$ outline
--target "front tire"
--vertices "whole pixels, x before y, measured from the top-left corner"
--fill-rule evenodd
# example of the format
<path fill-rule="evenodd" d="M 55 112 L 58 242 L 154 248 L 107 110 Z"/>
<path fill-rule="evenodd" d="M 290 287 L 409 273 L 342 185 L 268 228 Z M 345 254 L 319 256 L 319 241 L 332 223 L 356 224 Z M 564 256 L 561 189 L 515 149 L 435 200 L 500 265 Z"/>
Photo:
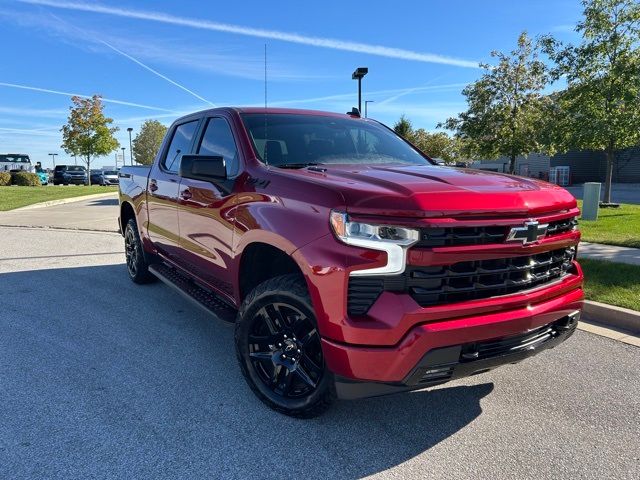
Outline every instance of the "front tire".
<path fill-rule="evenodd" d="M 143 284 L 153 282 L 156 278 L 148 270 L 149 264 L 146 262 L 135 219 L 128 219 L 124 234 L 125 246 L 125 257 L 129 276 L 134 283 Z"/>
<path fill-rule="evenodd" d="M 243 374 L 251 389 L 261 401 L 274 410 L 287 415 L 300 418 L 313 418 L 327 410 L 336 398 L 332 375 L 325 364 L 314 312 L 304 280 L 300 275 L 284 275 L 267 280 L 255 288 L 245 299 L 239 311 L 235 331 L 236 354 Z"/>

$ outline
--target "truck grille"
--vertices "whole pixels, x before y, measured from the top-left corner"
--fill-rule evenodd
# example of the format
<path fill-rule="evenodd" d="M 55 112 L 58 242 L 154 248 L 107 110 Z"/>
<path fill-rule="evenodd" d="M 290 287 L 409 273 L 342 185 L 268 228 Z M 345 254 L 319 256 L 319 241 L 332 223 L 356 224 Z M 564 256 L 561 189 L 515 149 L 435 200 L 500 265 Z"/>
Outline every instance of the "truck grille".
<path fill-rule="evenodd" d="M 513 353 L 534 348 L 559 334 L 568 332 L 573 333 L 577 325 L 576 317 L 570 316 L 561 319 L 555 322 L 531 331 L 511 336 L 463 345 L 460 358 L 460 362 L 466 362 L 485 359 Z"/>
<path fill-rule="evenodd" d="M 348 300 L 348 314 L 353 315 L 364 315 L 383 291 L 407 293 L 422 307 L 452 303 L 510 294 L 540 286 L 563 277 L 572 267 L 572 262 L 575 256 L 575 248 L 571 247 L 531 255 L 497 259 L 461 262 L 446 266 L 408 266 L 404 274 L 384 277 L 353 277 L 349 279 Z"/>
<path fill-rule="evenodd" d="M 504 242 L 511 226 L 483 226 L 479 227 L 446 227 L 442 228 L 428 227 L 420 229 L 420 239 L 415 246 L 421 248 L 426 248 L 446 246 L 458 246 L 487 244 Z M 552 236 L 571 231 L 577 224 L 575 217 L 549 222 L 546 236 Z"/>

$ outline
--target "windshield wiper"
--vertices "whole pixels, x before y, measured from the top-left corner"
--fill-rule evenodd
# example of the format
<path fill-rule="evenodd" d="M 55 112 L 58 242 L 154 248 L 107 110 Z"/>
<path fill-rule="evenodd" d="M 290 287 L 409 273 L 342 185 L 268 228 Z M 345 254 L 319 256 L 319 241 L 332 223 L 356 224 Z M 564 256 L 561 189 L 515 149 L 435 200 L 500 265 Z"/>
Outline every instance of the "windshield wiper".
<path fill-rule="evenodd" d="M 296 169 L 305 168 L 311 166 L 323 165 L 321 164 L 323 163 L 312 162 L 309 162 L 305 163 L 292 163 L 277 165 L 273 165 L 279 168 L 285 168 Z"/>

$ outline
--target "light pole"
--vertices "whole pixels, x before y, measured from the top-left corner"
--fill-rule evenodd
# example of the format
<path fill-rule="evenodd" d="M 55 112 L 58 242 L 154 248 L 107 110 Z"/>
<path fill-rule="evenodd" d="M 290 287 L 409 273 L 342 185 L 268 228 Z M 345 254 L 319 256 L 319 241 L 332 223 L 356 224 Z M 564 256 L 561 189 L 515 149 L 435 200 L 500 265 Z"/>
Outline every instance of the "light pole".
<path fill-rule="evenodd" d="M 368 108 L 367 108 L 369 103 L 375 103 L 375 101 L 371 100 L 365 100 L 365 118 L 368 118 L 367 114 Z"/>
<path fill-rule="evenodd" d="M 352 79 L 358 80 L 358 107 L 359 113 L 362 112 L 361 89 L 361 83 L 362 79 L 368 72 L 368 67 L 359 67 L 352 73 Z"/>
<path fill-rule="evenodd" d="M 55 153 L 49 153 L 48 155 L 52 157 L 53 167 L 55 168 L 56 164 L 55 166 L 55 157 L 59 154 Z"/>
<path fill-rule="evenodd" d="M 130 148 L 130 157 L 131 165 L 133 165 L 133 161 L 132 144 L 132 134 L 133 128 L 129 127 L 127 130 L 129 134 Z"/>
<path fill-rule="evenodd" d="M 122 150 L 123 160 L 123 166 L 126 166 L 125 156 L 125 152 L 126 148 L 124 147 L 122 147 L 121 150 Z"/>
<path fill-rule="evenodd" d="M 76 166 L 77 164 L 77 157 L 74 153 L 73 158 L 74 156 L 74 162 Z"/>

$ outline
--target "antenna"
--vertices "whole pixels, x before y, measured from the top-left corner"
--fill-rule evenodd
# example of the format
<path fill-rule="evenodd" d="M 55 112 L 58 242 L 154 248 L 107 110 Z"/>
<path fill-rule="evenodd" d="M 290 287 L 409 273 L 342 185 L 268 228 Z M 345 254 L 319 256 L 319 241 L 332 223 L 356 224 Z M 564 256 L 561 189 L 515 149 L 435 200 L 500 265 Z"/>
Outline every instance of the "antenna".
<path fill-rule="evenodd" d="M 267 150 L 268 135 L 267 134 L 267 111 L 266 113 L 267 105 L 267 45 L 265 42 L 264 47 L 264 106 L 265 110 L 264 115 L 264 137 L 265 135 L 264 151 L 263 152 L 265 165 L 268 165 Z"/>

